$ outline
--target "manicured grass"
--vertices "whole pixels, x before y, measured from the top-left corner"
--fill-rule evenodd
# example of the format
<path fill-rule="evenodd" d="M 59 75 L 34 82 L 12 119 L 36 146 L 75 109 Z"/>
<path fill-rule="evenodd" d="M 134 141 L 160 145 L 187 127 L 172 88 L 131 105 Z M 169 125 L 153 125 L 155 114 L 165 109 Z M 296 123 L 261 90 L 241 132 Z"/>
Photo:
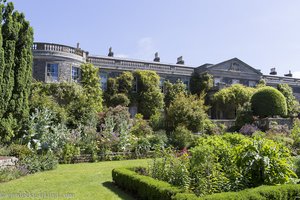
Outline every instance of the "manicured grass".
<path fill-rule="evenodd" d="M 26 176 L 6 183 L 0 183 L 0 199 L 11 199 L 9 200 L 18 199 L 49 199 L 94 200 L 108 200 L 121 199 L 132 200 L 133 198 L 116 187 L 112 183 L 112 178 L 111 173 L 113 168 L 147 165 L 147 160 L 129 160 L 125 161 L 111 161 L 95 163 L 89 163 L 65 165 L 59 165 L 56 170 L 48 171 Z M 17 195 L 36 195 L 35 197 L 27 198 Z M 65 194 L 71 194 L 69 198 L 66 198 Z M 4 195 L 13 195 L 8 197 Z"/>

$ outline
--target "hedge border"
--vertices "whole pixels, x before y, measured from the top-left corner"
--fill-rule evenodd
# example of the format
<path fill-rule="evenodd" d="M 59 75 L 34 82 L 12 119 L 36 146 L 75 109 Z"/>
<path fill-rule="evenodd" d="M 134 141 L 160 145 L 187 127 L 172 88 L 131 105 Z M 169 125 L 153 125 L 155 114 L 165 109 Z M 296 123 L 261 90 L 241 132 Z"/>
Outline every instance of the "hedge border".
<path fill-rule="evenodd" d="M 112 174 L 113 180 L 115 183 L 117 185 L 121 188 L 142 199 L 147 200 L 172 200 L 174 196 L 178 193 L 184 192 L 182 190 L 177 187 L 173 186 L 166 182 L 158 180 L 155 179 L 150 177 L 141 175 L 137 173 L 131 168 L 118 168 L 112 170 Z"/>
<path fill-rule="evenodd" d="M 270 200 L 268 199 L 277 200 L 283 200 L 300 199 L 300 185 L 296 184 L 291 184 L 276 186 L 261 186 L 256 188 L 248 189 L 237 192 L 228 192 L 220 193 L 209 195 L 202 197 L 198 197 L 194 194 L 190 193 L 186 193 L 181 189 L 170 184 L 166 182 L 155 179 L 148 176 L 141 175 L 137 173 L 131 168 L 118 168 L 112 170 L 112 174 L 113 180 L 119 187 L 144 200 Z"/>
<path fill-rule="evenodd" d="M 197 197 L 196 195 L 188 193 L 179 193 L 174 196 L 173 200 L 270 200 L 268 199 L 277 200 L 285 200 L 300 199 L 300 185 L 294 184 L 287 184 L 289 185 L 269 186 L 261 186 L 256 188 L 243 190 L 238 192 L 228 192 L 220 193 L 209 195 L 202 197 Z"/>

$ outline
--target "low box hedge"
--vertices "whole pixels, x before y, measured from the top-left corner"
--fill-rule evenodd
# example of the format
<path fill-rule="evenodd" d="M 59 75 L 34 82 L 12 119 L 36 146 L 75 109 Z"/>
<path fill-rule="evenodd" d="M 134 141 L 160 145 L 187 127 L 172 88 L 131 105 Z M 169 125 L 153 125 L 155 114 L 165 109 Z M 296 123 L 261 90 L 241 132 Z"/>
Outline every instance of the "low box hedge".
<path fill-rule="evenodd" d="M 146 200 L 270 200 L 287 200 L 300 199 L 300 185 L 294 184 L 274 186 L 262 186 L 255 188 L 248 189 L 237 192 L 230 192 L 218 193 L 202 197 L 198 197 L 194 194 L 190 193 L 186 193 L 182 190 L 177 187 L 173 186 L 166 182 L 154 179 L 150 177 L 141 175 L 137 173 L 132 169 L 126 168 L 113 169 L 112 173 L 113 181 L 121 188 L 137 196 L 141 199 Z"/>
<path fill-rule="evenodd" d="M 113 181 L 121 188 L 137 196 L 141 199 L 146 200 L 170 200 L 178 193 L 182 192 L 183 191 L 178 188 L 174 186 L 173 186 L 166 182 L 154 179 L 150 177 L 141 175 L 135 172 L 131 169 L 125 168 L 120 168 L 116 169 L 113 169 L 112 173 Z"/>
<path fill-rule="evenodd" d="M 174 200 L 271 200 L 289 200 L 300 199 L 300 185 L 281 185 L 279 186 L 261 186 L 256 188 L 243 190 L 238 192 L 230 192 L 220 193 L 209 195 L 202 197 L 197 197 L 196 195 L 188 193 L 179 193 L 174 196 Z"/>

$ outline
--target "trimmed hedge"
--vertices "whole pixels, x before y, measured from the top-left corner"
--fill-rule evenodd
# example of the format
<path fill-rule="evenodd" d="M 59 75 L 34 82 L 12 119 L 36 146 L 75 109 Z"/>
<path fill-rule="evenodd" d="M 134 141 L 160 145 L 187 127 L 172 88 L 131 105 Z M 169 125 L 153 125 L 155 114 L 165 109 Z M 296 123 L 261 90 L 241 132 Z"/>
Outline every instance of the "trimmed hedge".
<path fill-rule="evenodd" d="M 230 192 L 218 193 L 202 197 L 198 197 L 192 193 L 184 193 L 184 191 L 163 181 L 157 180 L 147 176 L 140 175 L 131 169 L 124 168 L 113 169 L 112 173 L 113 181 L 121 188 L 137 196 L 141 199 L 146 200 L 270 200 L 268 199 L 277 200 L 283 200 L 300 199 L 300 185 L 295 184 L 291 184 L 276 186 L 262 186 L 255 188 L 248 189 L 237 192 Z"/>
<path fill-rule="evenodd" d="M 300 185 L 282 185 L 280 186 L 262 186 L 255 188 L 251 189 L 247 189 L 239 192 L 231 192 L 221 193 L 209 195 L 202 197 L 197 197 L 196 195 L 187 193 L 179 193 L 175 195 L 174 200 L 270 200 L 268 199 L 277 200 L 285 200 L 298 199 L 300 196 Z"/>
<path fill-rule="evenodd" d="M 277 115 L 282 116 L 286 116 L 287 114 L 287 106 L 285 98 L 281 92 L 276 89 L 275 88 L 266 86 L 260 89 L 252 95 L 251 101 L 253 113 L 255 116 L 264 117 L 274 116 Z"/>
<path fill-rule="evenodd" d="M 119 168 L 117 169 L 113 169 L 112 173 L 113 181 L 121 188 L 135 195 L 144 200 L 171 200 L 178 193 L 182 192 L 182 190 L 174 186 L 173 186 L 166 182 L 157 180 L 147 176 L 140 175 L 132 170 L 127 168 Z"/>

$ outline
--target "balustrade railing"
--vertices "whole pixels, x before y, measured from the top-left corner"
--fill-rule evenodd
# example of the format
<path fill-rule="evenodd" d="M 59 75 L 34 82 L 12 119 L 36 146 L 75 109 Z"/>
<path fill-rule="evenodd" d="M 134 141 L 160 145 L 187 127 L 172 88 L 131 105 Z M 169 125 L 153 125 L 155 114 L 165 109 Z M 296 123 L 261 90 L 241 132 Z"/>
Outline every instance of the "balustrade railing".
<path fill-rule="evenodd" d="M 78 55 L 82 57 L 86 57 L 86 53 L 82 50 L 77 48 L 72 47 L 58 44 L 48 43 L 34 43 L 32 47 L 32 50 L 38 50 L 51 51 L 55 51 L 68 53 Z"/>
<path fill-rule="evenodd" d="M 102 67 L 106 67 L 103 65 L 109 65 L 109 67 L 114 67 L 126 69 L 143 69 L 154 70 L 159 72 L 163 72 L 170 73 L 175 72 L 183 74 L 189 74 L 193 73 L 194 69 L 193 68 L 177 66 L 176 65 L 160 64 L 155 64 L 151 62 L 130 61 L 126 60 L 119 59 L 113 60 L 115 59 L 96 57 L 89 57 L 87 61 L 97 66 L 98 65 Z"/>
<path fill-rule="evenodd" d="M 265 75 L 264 79 L 265 79 L 267 83 L 272 83 L 276 84 L 281 83 L 286 83 L 288 84 L 300 86 L 300 79 L 296 78 L 280 77 L 266 77 Z"/>

